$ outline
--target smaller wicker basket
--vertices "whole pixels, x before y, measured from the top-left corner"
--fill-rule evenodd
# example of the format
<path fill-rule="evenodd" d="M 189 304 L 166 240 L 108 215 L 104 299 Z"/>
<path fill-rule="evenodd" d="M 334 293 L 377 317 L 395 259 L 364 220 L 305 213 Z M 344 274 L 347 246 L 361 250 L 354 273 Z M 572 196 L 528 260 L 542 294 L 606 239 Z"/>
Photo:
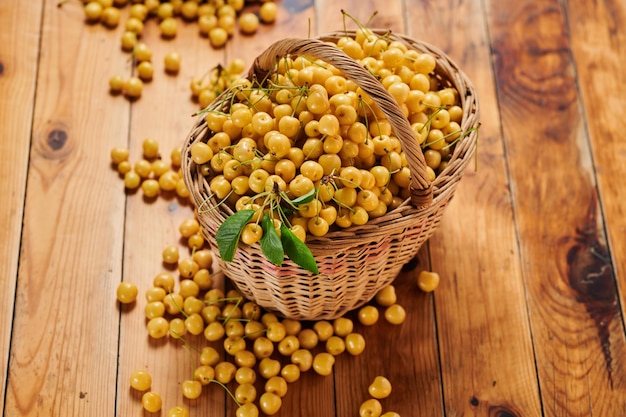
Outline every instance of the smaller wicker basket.
<path fill-rule="evenodd" d="M 435 72 L 442 86 L 453 87 L 458 91 L 464 113 L 460 124 L 463 131 L 469 133 L 455 145 L 453 154 L 447 166 L 431 184 L 427 177 L 424 157 L 408 121 L 393 98 L 375 77 L 331 43 L 335 43 L 347 33 L 343 30 L 312 39 L 285 39 L 275 43 L 257 57 L 249 73 L 249 78 L 264 79 L 280 57 L 303 55 L 320 59 L 340 69 L 346 77 L 359 85 L 376 103 L 388 119 L 401 142 L 411 171 L 411 197 L 399 207 L 363 225 L 332 232 L 321 238 L 307 238 L 307 243 L 317 262 L 320 274 L 315 276 L 287 259 L 280 268 L 272 264 L 266 258 L 258 245 L 239 245 L 232 262 L 219 261 L 220 268 L 234 283 L 244 296 L 260 305 L 285 317 L 304 320 L 334 319 L 362 305 L 372 299 L 379 290 L 393 281 L 404 264 L 413 258 L 423 243 L 431 236 L 438 226 L 446 206 L 451 199 L 465 168 L 475 151 L 479 111 L 476 92 L 468 77 L 442 51 L 428 44 L 386 31 L 374 31 L 379 34 L 404 43 L 410 48 L 433 55 L 438 63 Z M 197 213 L 204 235 L 214 251 L 218 253 L 215 233 L 224 220 L 233 213 L 226 204 L 219 205 L 211 195 L 208 181 L 191 159 L 190 146 L 199 141 L 208 141 L 212 134 L 203 117 L 199 117 L 187 137 L 183 147 L 183 176 L 196 206 L 205 208 Z M 208 110 L 228 112 L 227 104 L 234 93 L 228 90 L 209 106 Z"/>

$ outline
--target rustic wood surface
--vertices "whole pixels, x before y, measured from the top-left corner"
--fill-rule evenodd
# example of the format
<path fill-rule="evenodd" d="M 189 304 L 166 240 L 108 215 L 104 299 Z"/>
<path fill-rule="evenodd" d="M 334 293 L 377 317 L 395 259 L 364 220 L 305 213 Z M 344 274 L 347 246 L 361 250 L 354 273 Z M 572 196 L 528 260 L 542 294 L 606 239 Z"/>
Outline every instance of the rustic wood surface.
<path fill-rule="evenodd" d="M 220 63 L 243 57 L 247 64 L 273 40 L 293 36 L 308 37 L 343 28 L 342 8 L 364 23 L 377 10 L 370 26 L 384 27 L 437 45 L 462 67 L 478 89 L 482 116 L 476 169 L 468 168 L 439 229 L 396 281 L 400 302 L 409 313 L 401 327 L 381 322 L 372 327 L 356 326 L 368 343 L 363 356 L 339 356 L 332 376 L 321 377 L 309 372 L 290 386 L 278 417 L 356 416 L 373 376 L 384 374 L 395 386 L 390 397 L 382 401 L 384 409 L 406 417 L 429 416 L 567 416 L 626 417 L 626 199 L 625 130 L 626 5 L 623 1 L 545 0 L 456 1 L 404 0 L 280 0 L 277 24 L 262 26 L 256 36 L 235 35 L 225 49 L 212 49 L 193 24 L 180 24 L 176 39 L 162 41 L 153 21 L 146 25 L 144 39 L 154 49 L 155 79 L 144 87 L 143 97 L 133 102 L 108 93 L 107 79 L 115 73 L 131 75 L 132 63 L 118 46 L 123 24 L 113 30 L 85 22 L 79 1 L 69 1 L 59 8 L 57 0 L 5 0 L 0 3 L 0 147 L 4 156 L 0 169 L 4 198 L 0 199 L 0 281 L 0 394 L 3 416 L 143 416 L 139 395 L 128 387 L 128 376 L 135 368 L 148 368 L 153 376 L 152 388 L 163 396 L 163 417 L 172 406 L 185 403 L 193 416 L 235 416 L 233 402 L 215 384 L 196 401 L 183 400 L 179 385 L 188 377 L 195 362 L 178 340 L 150 341 L 145 332 L 144 299 L 120 308 L 114 297 L 120 280 L 136 282 L 142 293 L 162 269 L 161 252 L 166 245 L 179 244 L 178 224 L 193 215 L 191 205 L 173 195 L 147 200 L 139 193 L 125 193 L 122 181 L 110 162 L 109 151 L 113 146 L 128 146 L 133 160 L 139 159 L 143 138 L 157 138 L 165 158 L 183 140 L 192 123 L 190 115 L 199 108 L 189 94 L 189 81 Z M 414 281 L 422 269 L 436 270 L 443 279 L 433 294 L 420 293 Z M 178 76 L 164 75 L 162 58 L 170 50 L 178 50 L 184 59 Z M 216 276 L 217 285 L 229 285 Z"/>

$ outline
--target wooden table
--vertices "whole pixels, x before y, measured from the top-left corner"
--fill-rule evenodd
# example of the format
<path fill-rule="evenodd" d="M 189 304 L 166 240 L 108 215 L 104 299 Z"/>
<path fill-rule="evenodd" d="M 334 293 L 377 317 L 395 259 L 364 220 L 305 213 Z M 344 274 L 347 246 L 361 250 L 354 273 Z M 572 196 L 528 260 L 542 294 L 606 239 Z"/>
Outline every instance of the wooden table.
<path fill-rule="evenodd" d="M 194 361 L 176 340 L 152 341 L 146 337 L 142 295 L 136 305 L 120 309 L 114 295 L 120 280 L 134 281 L 143 292 L 161 269 L 160 252 L 167 244 L 178 244 L 178 223 L 192 215 L 191 208 L 175 198 L 144 201 L 140 193 L 125 194 L 122 181 L 110 164 L 109 151 L 114 146 L 129 146 L 132 160 L 139 159 L 143 138 L 156 137 L 165 153 L 182 143 L 198 105 L 190 99 L 189 81 L 217 64 L 240 57 L 248 63 L 275 38 L 320 34 L 343 27 L 340 8 L 350 11 L 363 22 L 377 9 L 372 24 L 436 44 L 457 61 L 473 81 L 479 93 L 482 118 L 476 169 L 468 168 L 438 231 L 420 251 L 417 267 L 398 276 L 399 301 L 409 313 L 401 327 L 380 322 L 371 328 L 356 325 L 368 343 L 362 357 L 339 356 L 333 376 L 321 377 L 309 372 L 291 386 L 278 416 L 355 416 L 374 375 L 387 375 L 394 387 L 382 406 L 405 417 L 428 416 L 626 416 L 626 343 L 623 307 L 626 303 L 626 163 L 626 100 L 624 96 L 626 56 L 626 4 L 621 1 L 546 0 L 484 1 L 282 0 L 277 23 L 251 37 L 235 36 L 225 49 L 212 49 L 193 24 L 181 24 L 176 39 L 161 41 L 153 21 L 146 25 L 144 40 L 154 48 L 155 80 L 145 86 L 142 98 L 134 102 L 108 94 L 107 80 L 115 73 L 131 74 L 131 61 L 119 48 L 122 25 L 109 31 L 100 25 L 86 25 L 77 1 L 57 8 L 57 0 L 2 0 L 0 8 L 0 140 L 3 158 L 0 168 L 4 198 L 0 199 L 0 281 L 0 377 L 4 416 L 143 416 L 139 395 L 128 387 L 130 371 L 147 367 L 153 375 L 153 389 L 163 395 L 163 417 L 173 405 L 185 403 L 193 416 L 235 416 L 233 402 L 214 384 L 196 401 L 183 401 L 179 384 L 189 377 Z M 435 294 L 421 293 L 415 285 L 416 274 L 425 268 L 437 271 L 443 279 Z M 174 49 L 182 53 L 182 68 L 178 77 L 163 74 L 162 55 Z"/>

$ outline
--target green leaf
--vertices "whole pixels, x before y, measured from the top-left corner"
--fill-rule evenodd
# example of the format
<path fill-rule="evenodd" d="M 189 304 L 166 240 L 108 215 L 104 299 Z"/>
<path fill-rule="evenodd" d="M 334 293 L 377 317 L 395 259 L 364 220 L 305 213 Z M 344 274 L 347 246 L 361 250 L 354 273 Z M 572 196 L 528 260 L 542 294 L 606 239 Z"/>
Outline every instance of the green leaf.
<path fill-rule="evenodd" d="M 277 266 L 281 266 L 284 258 L 285 253 L 279 236 L 275 229 L 272 221 L 268 214 L 264 215 L 262 222 L 263 235 L 260 241 L 261 250 L 268 260 Z"/>
<path fill-rule="evenodd" d="M 255 212 L 254 210 L 241 210 L 226 218 L 226 220 L 221 224 L 216 233 L 216 240 L 220 254 L 220 257 L 225 261 L 229 262 L 233 259 L 239 240 L 242 231 L 245 226 L 253 216 Z"/>
<path fill-rule="evenodd" d="M 293 262 L 314 274 L 319 274 L 318 268 L 314 257 L 308 246 L 299 239 L 290 229 L 283 224 L 281 226 L 281 237 L 282 245 L 286 254 Z"/>
<path fill-rule="evenodd" d="M 282 206 L 281 205 L 279 209 L 282 213 L 282 216 L 287 217 L 294 213 L 296 211 L 290 206 L 286 206 L 288 207 Z"/>
<path fill-rule="evenodd" d="M 307 193 L 293 200 L 291 200 L 291 203 L 296 206 L 300 205 L 301 204 L 305 204 L 313 200 L 315 195 L 315 188 L 313 188 Z"/>

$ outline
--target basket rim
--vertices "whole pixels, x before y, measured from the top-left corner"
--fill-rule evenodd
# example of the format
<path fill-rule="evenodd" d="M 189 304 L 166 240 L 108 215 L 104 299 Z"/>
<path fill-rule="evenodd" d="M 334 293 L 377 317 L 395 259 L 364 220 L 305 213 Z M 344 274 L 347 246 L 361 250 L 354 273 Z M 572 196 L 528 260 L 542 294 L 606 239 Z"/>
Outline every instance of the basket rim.
<path fill-rule="evenodd" d="M 432 54 L 438 62 L 434 73 L 444 78 L 459 92 L 463 114 L 461 129 L 470 132 L 456 144 L 448 166 L 432 182 L 432 201 L 428 207 L 414 207 L 409 197 L 400 206 L 375 219 L 370 219 L 366 224 L 330 232 L 322 238 L 307 235 L 307 245 L 314 246 L 318 244 L 322 245 L 339 238 L 365 233 L 373 227 L 383 227 L 387 224 L 399 221 L 403 218 L 408 221 L 416 217 L 425 216 L 453 191 L 476 148 L 477 134 L 475 127 L 479 125 L 480 110 L 475 87 L 469 78 L 450 57 L 434 45 L 383 29 L 371 29 L 372 31 L 402 42 L 412 49 Z M 201 192 L 203 179 L 198 167 L 191 161 L 189 148 L 193 142 L 209 133 L 204 117 L 199 117 L 194 127 L 188 135 L 183 146 L 182 170 L 193 200 L 198 208 L 198 214 L 207 214 L 199 209 L 210 202 L 212 216 L 220 223 L 234 212 L 225 204 L 220 204 L 209 196 Z M 328 42 L 343 36 L 354 34 L 354 30 L 327 32 L 314 38 L 300 41 Z M 217 104 L 223 103 L 225 97 L 234 92 L 228 89 L 206 108 L 216 109 Z M 255 63 L 251 67 L 249 73 L 253 71 Z"/>

